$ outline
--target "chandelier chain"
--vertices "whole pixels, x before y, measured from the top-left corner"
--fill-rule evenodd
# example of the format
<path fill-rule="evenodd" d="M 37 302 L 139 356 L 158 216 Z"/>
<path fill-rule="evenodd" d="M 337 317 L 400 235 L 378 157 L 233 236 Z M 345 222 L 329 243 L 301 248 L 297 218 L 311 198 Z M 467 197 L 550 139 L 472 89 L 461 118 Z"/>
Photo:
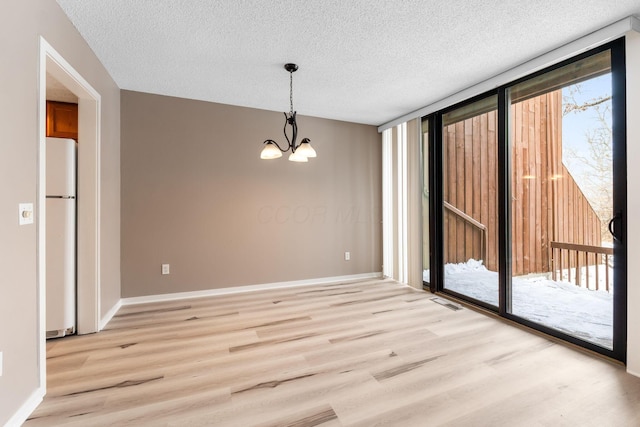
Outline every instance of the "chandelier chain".
<path fill-rule="evenodd" d="M 292 77 L 293 73 L 294 72 L 290 71 L 290 115 L 293 115 L 293 81 Z"/>

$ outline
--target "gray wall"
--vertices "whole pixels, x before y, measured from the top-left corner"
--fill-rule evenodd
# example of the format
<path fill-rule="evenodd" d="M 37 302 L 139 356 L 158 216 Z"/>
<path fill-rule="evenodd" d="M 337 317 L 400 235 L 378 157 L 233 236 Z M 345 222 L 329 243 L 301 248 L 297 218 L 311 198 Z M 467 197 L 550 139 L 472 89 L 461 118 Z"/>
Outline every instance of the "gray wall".
<path fill-rule="evenodd" d="M 5 3 L 2 8 L 3 18 L 0 27 L 0 51 L 3 61 L 0 71 L 0 115 L 2 126 L 0 141 L 0 289 L 0 348 L 4 355 L 3 374 L 0 378 L 0 425 L 4 425 L 39 387 L 37 340 L 38 311 L 36 270 L 37 254 L 36 225 L 18 226 L 18 204 L 22 202 L 37 203 L 38 158 L 38 73 L 39 37 L 43 36 L 102 96 L 101 204 L 102 226 L 101 259 L 102 314 L 106 313 L 120 298 L 119 214 L 120 210 L 119 138 L 120 112 L 119 90 L 95 56 L 55 2 L 51 0 L 24 0 Z"/>
<path fill-rule="evenodd" d="M 122 155 L 122 297 L 130 297 L 377 272 L 381 272 L 381 137 L 375 127 L 309 117 L 298 116 L 299 134 L 310 139 L 319 156 L 303 164 L 289 162 L 285 157 L 268 161 L 259 158 L 263 140 L 270 138 L 282 143 L 284 117 L 281 113 L 126 91 L 121 92 Z M 171 275 L 161 276 L 161 263 L 171 264 Z M 351 251 L 351 261 L 344 261 L 344 251 Z"/>

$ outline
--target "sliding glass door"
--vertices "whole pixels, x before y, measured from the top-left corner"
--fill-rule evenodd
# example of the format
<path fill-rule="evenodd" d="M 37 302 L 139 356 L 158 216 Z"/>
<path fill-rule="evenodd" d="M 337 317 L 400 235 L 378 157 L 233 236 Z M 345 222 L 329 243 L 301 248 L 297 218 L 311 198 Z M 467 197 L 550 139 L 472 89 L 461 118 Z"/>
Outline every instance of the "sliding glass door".
<path fill-rule="evenodd" d="M 612 357 L 624 360 L 626 333 L 626 251 L 624 243 L 624 214 L 626 210 L 624 40 L 619 40 L 455 106 L 423 118 L 432 131 L 424 134 L 431 158 L 431 169 L 428 176 L 432 195 L 428 202 L 431 255 L 431 289 L 444 292 L 496 312 L 502 316 Z"/>
<path fill-rule="evenodd" d="M 611 350 L 613 346 L 613 299 L 615 290 L 613 237 L 607 226 L 614 216 L 613 196 L 612 93 L 611 51 L 605 50 L 509 87 L 510 109 L 509 144 L 511 163 L 511 232 L 512 314 Z"/>

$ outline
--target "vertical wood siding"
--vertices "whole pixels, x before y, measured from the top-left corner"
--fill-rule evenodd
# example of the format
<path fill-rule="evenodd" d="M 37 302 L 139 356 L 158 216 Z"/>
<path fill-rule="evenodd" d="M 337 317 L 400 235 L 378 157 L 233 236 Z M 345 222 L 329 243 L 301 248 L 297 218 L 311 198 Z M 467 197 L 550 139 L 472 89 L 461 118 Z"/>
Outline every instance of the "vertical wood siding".
<path fill-rule="evenodd" d="M 597 246 L 601 245 L 600 220 L 562 161 L 562 92 L 558 90 L 514 104 L 511 108 L 511 154 L 512 170 L 511 191 L 513 275 L 518 275 L 550 271 L 550 242 L 555 241 Z M 487 268 L 494 271 L 498 269 L 497 166 L 497 113 L 492 111 L 447 125 L 443 130 L 444 158 L 444 200 L 487 227 L 487 255 L 484 261 Z M 471 258 L 482 259 L 482 231 L 449 210 L 444 209 L 445 263 L 464 262 Z"/>

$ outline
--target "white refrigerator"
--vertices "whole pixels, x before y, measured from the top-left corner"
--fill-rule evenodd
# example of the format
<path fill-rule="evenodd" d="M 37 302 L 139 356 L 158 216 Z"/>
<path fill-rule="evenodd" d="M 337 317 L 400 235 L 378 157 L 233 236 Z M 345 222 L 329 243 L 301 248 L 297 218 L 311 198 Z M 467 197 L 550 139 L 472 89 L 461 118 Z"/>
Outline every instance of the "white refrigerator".
<path fill-rule="evenodd" d="M 76 325 L 76 165 L 76 143 L 73 139 L 47 138 L 46 143 L 46 332 L 47 338 L 56 338 L 75 333 Z"/>

